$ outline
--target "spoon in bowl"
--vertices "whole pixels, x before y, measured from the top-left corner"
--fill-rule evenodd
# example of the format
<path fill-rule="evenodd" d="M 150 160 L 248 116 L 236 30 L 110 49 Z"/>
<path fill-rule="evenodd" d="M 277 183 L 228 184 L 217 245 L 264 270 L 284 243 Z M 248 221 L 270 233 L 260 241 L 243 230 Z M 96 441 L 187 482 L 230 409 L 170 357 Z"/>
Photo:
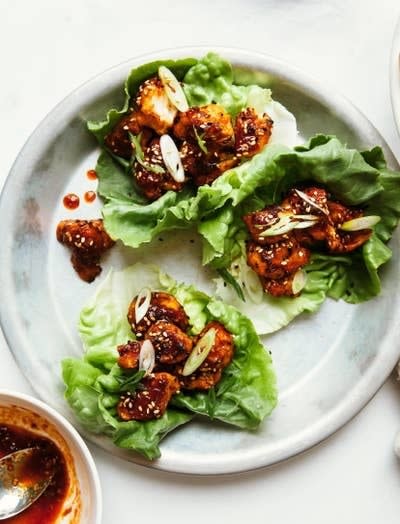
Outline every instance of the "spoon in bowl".
<path fill-rule="evenodd" d="M 41 450 L 37 448 L 27 448 L 12 453 L 0 459 L 0 521 L 11 517 L 20 513 L 26 509 L 32 504 L 41 496 L 48 486 L 54 474 L 54 467 L 41 467 L 39 473 L 37 467 L 41 458 Z"/>

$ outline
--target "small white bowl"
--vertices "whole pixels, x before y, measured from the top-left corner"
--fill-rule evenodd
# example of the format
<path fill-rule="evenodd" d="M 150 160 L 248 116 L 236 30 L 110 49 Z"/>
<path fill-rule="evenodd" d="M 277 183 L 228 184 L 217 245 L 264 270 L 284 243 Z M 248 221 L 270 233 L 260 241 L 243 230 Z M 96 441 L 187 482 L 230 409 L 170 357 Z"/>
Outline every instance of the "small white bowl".
<path fill-rule="evenodd" d="M 10 424 L 48 438 L 55 442 L 65 458 L 70 482 L 68 492 L 56 524 L 101 524 L 102 506 L 101 490 L 100 483 L 96 467 L 91 455 L 84 441 L 70 423 L 52 408 L 31 396 L 15 392 L 0 389 L 0 423 Z"/>

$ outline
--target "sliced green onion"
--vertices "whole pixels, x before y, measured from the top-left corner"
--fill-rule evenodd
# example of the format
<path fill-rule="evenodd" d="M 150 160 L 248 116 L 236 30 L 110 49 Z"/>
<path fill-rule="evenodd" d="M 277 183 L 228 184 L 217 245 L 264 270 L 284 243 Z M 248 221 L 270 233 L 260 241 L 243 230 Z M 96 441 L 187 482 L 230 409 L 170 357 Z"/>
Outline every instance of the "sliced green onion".
<path fill-rule="evenodd" d="M 189 106 L 184 92 L 180 83 L 174 74 L 168 68 L 164 66 L 160 66 L 158 70 L 158 75 L 163 85 L 166 94 L 171 104 L 175 106 L 179 111 L 184 112 L 188 110 Z"/>
<path fill-rule="evenodd" d="M 312 221 L 306 221 L 300 222 L 295 225 L 295 229 L 303 229 L 311 227 L 315 225 L 318 221 L 319 220 L 316 220 Z"/>
<path fill-rule="evenodd" d="M 339 228 L 343 230 L 349 232 L 372 228 L 375 225 L 381 220 L 381 216 L 372 215 L 368 216 L 365 216 L 357 218 L 344 222 Z"/>
<path fill-rule="evenodd" d="M 163 174 L 165 171 L 162 166 L 155 164 L 150 164 L 144 160 L 144 154 L 140 143 L 141 133 L 136 136 L 129 132 L 129 136 L 132 144 L 134 147 L 134 151 L 135 157 L 138 163 L 143 166 L 147 170 L 153 172 L 156 174 Z"/>
<path fill-rule="evenodd" d="M 311 206 L 315 208 L 324 214 L 326 215 L 330 214 L 328 210 L 323 208 L 317 204 L 314 200 L 305 193 L 297 189 L 295 189 L 295 191 L 300 198 L 302 199 Z"/>
<path fill-rule="evenodd" d="M 296 215 L 292 213 L 279 213 L 278 216 L 280 218 L 264 231 L 257 236 L 262 237 L 266 237 L 280 235 L 287 233 L 295 229 L 305 228 L 310 227 L 318 221 L 319 217 L 311 214 L 307 215 Z"/>
<path fill-rule="evenodd" d="M 155 351 L 153 345 L 150 340 L 144 340 L 142 344 L 139 356 L 139 371 L 144 371 L 145 375 L 149 375 L 152 371 L 155 365 Z"/>
<path fill-rule="evenodd" d="M 201 337 L 192 351 L 187 360 L 183 369 L 182 374 L 183 376 L 187 376 L 193 373 L 204 361 L 207 357 L 211 350 L 214 344 L 216 336 L 216 329 L 211 328 Z"/>
<path fill-rule="evenodd" d="M 280 215 L 278 220 L 274 224 L 264 231 L 257 236 L 264 237 L 273 236 L 286 233 L 295 228 L 291 220 L 293 215 L 291 214 L 289 215 Z"/>
<path fill-rule="evenodd" d="M 244 284 L 245 291 L 249 298 L 252 303 L 257 304 L 261 303 L 264 295 L 264 291 L 259 277 L 247 264 L 247 263 L 244 259 L 240 265 L 240 272 L 241 278 Z"/>
<path fill-rule="evenodd" d="M 128 134 L 131 142 L 134 147 L 135 156 L 138 161 L 143 162 L 144 162 L 144 155 L 140 142 L 141 137 L 141 133 L 137 134 L 139 135 L 134 135 L 133 133 L 129 132 Z"/>
<path fill-rule="evenodd" d="M 168 171 L 175 181 L 180 183 L 184 181 L 185 177 L 184 170 L 178 149 L 174 141 L 168 134 L 165 134 L 160 137 L 160 147 L 163 160 L 166 166 Z"/>
<path fill-rule="evenodd" d="M 307 282 L 307 275 L 303 270 L 299 269 L 296 273 L 293 279 L 292 284 L 292 291 L 294 295 L 296 295 L 302 291 L 302 290 L 305 286 Z"/>
<path fill-rule="evenodd" d="M 315 220 L 315 221 L 319 220 L 320 217 L 311 214 L 299 215 L 295 214 L 291 217 L 295 220 Z"/>
<path fill-rule="evenodd" d="M 245 303 L 245 299 L 243 291 L 240 285 L 234 276 L 225 268 L 220 268 L 216 271 L 227 284 L 231 285 L 236 292 L 239 298 Z"/>
<path fill-rule="evenodd" d="M 132 375 L 126 376 L 127 375 L 119 376 L 115 377 L 118 384 L 118 391 L 125 392 L 123 391 L 135 392 L 139 383 L 142 379 L 145 374 L 144 371 L 138 371 Z M 102 375 L 99 377 L 107 377 L 110 375 Z"/>
<path fill-rule="evenodd" d="M 194 132 L 199 148 L 206 154 L 208 154 L 208 150 L 206 144 L 206 143 L 203 137 L 205 135 L 200 135 L 197 131 L 194 125 L 193 127 Z"/>
<path fill-rule="evenodd" d="M 261 224 L 253 224 L 253 227 L 256 229 L 260 229 L 265 230 L 266 227 L 271 227 L 277 223 L 279 219 L 277 218 L 274 219 L 267 223 Z"/>
<path fill-rule="evenodd" d="M 151 301 L 151 290 L 148 288 L 143 288 L 139 293 L 136 300 L 135 307 L 135 321 L 136 325 L 144 318 L 149 308 Z"/>

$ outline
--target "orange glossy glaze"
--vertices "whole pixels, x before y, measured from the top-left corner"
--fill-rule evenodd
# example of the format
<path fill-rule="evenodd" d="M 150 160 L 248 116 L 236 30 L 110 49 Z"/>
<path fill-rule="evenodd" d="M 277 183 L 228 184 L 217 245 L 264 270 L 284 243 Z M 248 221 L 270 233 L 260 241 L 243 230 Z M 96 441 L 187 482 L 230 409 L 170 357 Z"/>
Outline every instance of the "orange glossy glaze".
<path fill-rule="evenodd" d="M 98 178 L 97 175 L 96 171 L 93 169 L 91 169 L 86 172 L 86 174 L 87 178 L 91 180 L 96 180 Z"/>
<path fill-rule="evenodd" d="M 63 203 L 66 208 L 70 210 L 71 210 L 75 209 L 79 207 L 80 201 L 79 197 L 75 194 L 74 193 L 70 193 L 66 195 L 65 195 L 63 199 Z"/>
<path fill-rule="evenodd" d="M 49 467 L 54 468 L 54 475 L 50 484 L 42 496 L 31 506 L 26 510 L 18 515 L 1 521 L 10 524 L 51 524 L 56 521 L 68 492 L 69 481 L 66 463 L 63 455 L 55 444 L 50 440 L 40 436 L 40 437 L 31 432 L 10 425 L 0 424 L 0 458 L 13 452 L 22 449 L 32 447 L 36 447 L 40 449 L 40 453 L 34 456 L 34 459 L 28 463 L 23 474 L 24 478 L 23 481 L 27 483 L 34 481 L 40 474 L 43 469 Z"/>
<path fill-rule="evenodd" d="M 92 203 L 96 198 L 96 192 L 92 191 L 86 191 L 84 195 L 84 200 L 88 203 Z"/>

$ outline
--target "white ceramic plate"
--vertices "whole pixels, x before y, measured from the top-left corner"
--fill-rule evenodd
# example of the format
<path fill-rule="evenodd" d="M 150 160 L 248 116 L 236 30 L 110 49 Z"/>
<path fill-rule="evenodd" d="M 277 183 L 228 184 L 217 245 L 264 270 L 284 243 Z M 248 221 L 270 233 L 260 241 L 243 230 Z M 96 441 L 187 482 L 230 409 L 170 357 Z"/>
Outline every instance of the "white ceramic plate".
<path fill-rule="evenodd" d="M 395 30 L 392 48 L 390 66 L 390 85 L 392 105 L 393 109 L 394 117 L 397 127 L 399 133 L 400 135 L 400 17 Z"/>
<path fill-rule="evenodd" d="M 86 170 L 94 167 L 98 149 L 85 127 L 85 119 L 102 116 L 105 109 L 121 101 L 123 81 L 131 68 L 154 59 L 204 55 L 207 49 L 185 48 L 162 52 L 134 59 L 103 73 L 75 91 L 50 113 L 34 132 L 16 160 L 4 189 L 0 204 L 0 237 L 3 241 L 0 256 L 1 321 L 6 338 L 22 370 L 40 396 L 73 421 L 73 417 L 63 399 L 63 387 L 60 377 L 60 361 L 64 356 L 80 355 L 82 351 L 76 328 L 79 309 L 96 287 L 80 281 L 71 268 L 67 251 L 55 239 L 56 224 L 63 217 L 95 217 L 100 213 L 97 204 L 83 205 L 75 212 L 65 211 L 61 198 L 70 191 L 81 194 L 95 185 L 84 177 Z M 328 300 L 317 314 L 300 318 L 287 328 L 265 340 L 273 355 L 280 393 L 279 405 L 258 431 L 249 433 L 222 424 L 196 421 L 172 433 L 161 443 L 162 457 L 151 466 L 170 471 L 204 474 L 230 473 L 263 467 L 292 456 L 314 445 L 334 432 L 358 412 L 380 387 L 394 366 L 399 356 L 397 311 L 400 298 L 399 241 L 396 235 L 392 242 L 393 260 L 384 270 L 382 294 L 374 300 L 356 307 Z M 231 49 L 216 49 L 235 65 L 235 71 L 272 88 L 274 97 L 296 115 L 301 136 L 307 137 L 317 132 L 335 134 L 350 146 L 365 148 L 382 145 L 390 166 L 398 167 L 385 142 L 371 124 L 346 100 L 289 66 L 267 56 Z M 134 251 L 118 246 L 104 262 L 104 276 L 111 265 L 120 267 L 138 260 L 156 262 L 178 279 L 193 283 L 206 291 L 210 291 L 210 275 L 200 266 L 200 242 L 189 232 L 176 234 L 163 235 L 164 240 Z M 113 453 L 141 464 L 151 465 L 138 455 L 117 449 L 107 439 L 87 435 L 91 439 Z"/>

